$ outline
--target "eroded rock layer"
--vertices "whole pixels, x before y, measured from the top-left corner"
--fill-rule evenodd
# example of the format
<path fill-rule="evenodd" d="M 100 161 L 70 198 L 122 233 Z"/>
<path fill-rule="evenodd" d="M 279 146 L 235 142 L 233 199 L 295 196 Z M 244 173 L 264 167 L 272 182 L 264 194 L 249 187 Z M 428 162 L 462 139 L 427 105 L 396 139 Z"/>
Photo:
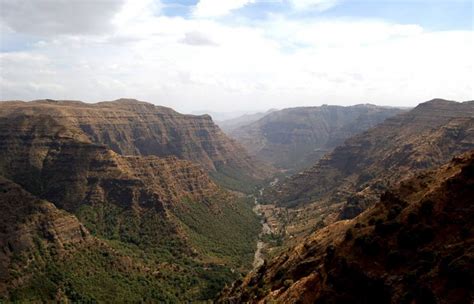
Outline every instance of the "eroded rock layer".
<path fill-rule="evenodd" d="M 142 127 L 131 128 L 125 124 L 127 120 L 133 126 L 137 117 L 130 117 L 128 112 L 122 113 L 122 107 L 138 112 L 143 108 L 153 110 L 155 106 L 134 102 L 122 101 L 89 106 L 78 102 L 57 102 L 41 101 L 30 103 L 1 103 L 0 122 L 0 173 L 1 179 L 0 208 L 8 210 L 0 216 L 3 225 L 0 258 L 2 270 L 8 275 L 0 277 L 0 300 L 23 301 L 119 301 L 125 298 L 133 302 L 160 301 L 171 302 L 205 300 L 213 297 L 226 281 L 228 282 L 250 268 L 259 227 L 258 219 L 251 209 L 251 202 L 232 194 L 219 186 L 209 177 L 208 172 L 200 165 L 176 156 L 142 155 L 147 153 L 119 150 L 126 149 L 127 141 L 117 152 L 133 154 L 124 156 L 112 150 L 112 141 L 94 139 L 84 128 L 84 123 L 94 116 L 106 139 L 117 129 L 141 132 Z M 106 124 L 110 116 L 121 121 L 118 126 Z M 173 115 L 180 116 L 169 110 L 162 110 Z"/>
<path fill-rule="evenodd" d="M 268 172 L 266 166 L 260 167 L 250 158 L 242 147 L 230 139 L 216 126 L 208 115 L 197 116 L 180 114 L 171 109 L 129 99 L 121 99 L 116 101 L 91 104 L 74 101 L 41 100 L 30 102 L 2 102 L 1 107 L 0 117 L 6 117 L 10 120 L 4 123 L 10 126 L 14 124 L 21 128 L 32 118 L 37 119 L 41 116 L 42 123 L 55 125 L 58 136 L 64 136 L 62 132 L 68 132 L 67 136 L 79 137 L 84 141 L 105 145 L 116 153 L 123 155 L 137 155 L 146 156 L 153 155 L 161 157 L 172 156 L 192 161 L 199 164 L 226 186 L 237 188 L 247 181 L 255 182 L 265 177 Z M 67 125 L 67 131 L 63 129 Z"/>
<path fill-rule="evenodd" d="M 312 165 L 325 154 L 344 142 L 347 138 L 364 131 L 388 118 L 403 112 L 402 109 L 382 107 L 371 105 L 359 105 L 346 107 L 340 106 L 329 106 L 325 105 L 320 107 L 305 107 L 291 108 L 272 112 L 257 121 L 233 130 L 229 134 L 237 140 L 254 156 L 270 163 L 279 168 L 292 171 L 305 168 Z"/>
<path fill-rule="evenodd" d="M 421 170 L 432 168 L 441 165 L 456 155 L 474 148 L 474 101 L 461 103 L 444 100 L 433 100 L 421 104 L 409 112 L 395 116 L 359 135 L 353 137 L 324 157 L 313 167 L 283 181 L 267 192 L 267 201 L 302 211 L 294 214 L 294 221 L 290 220 L 295 227 L 295 234 L 313 229 L 318 226 L 330 223 L 338 219 L 352 218 L 377 201 L 381 193 L 389 187 L 395 186 L 402 180 L 412 176 Z"/>
<path fill-rule="evenodd" d="M 384 193 L 377 204 L 354 219 L 336 222 L 314 233 L 298 245 L 266 263 L 260 268 L 236 283 L 221 294 L 218 302 L 227 303 L 441 303 L 471 303 L 473 298 L 474 258 L 474 224 L 472 220 L 474 213 L 474 150 L 454 159 L 448 164 L 437 170 L 423 172 L 401 183 L 399 187 Z"/>

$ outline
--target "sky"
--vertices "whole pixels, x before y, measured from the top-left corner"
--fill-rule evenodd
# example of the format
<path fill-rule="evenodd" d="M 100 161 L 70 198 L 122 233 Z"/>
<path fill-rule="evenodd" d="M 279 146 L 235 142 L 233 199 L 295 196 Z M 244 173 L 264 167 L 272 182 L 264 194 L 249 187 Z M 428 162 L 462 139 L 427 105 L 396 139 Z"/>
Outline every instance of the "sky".
<path fill-rule="evenodd" d="M 412 106 L 436 97 L 461 101 L 474 99 L 474 55 L 473 3 L 469 0 L 0 0 L 0 100 L 70 99 L 94 102 L 128 97 L 170 107 L 182 112 L 207 111 L 220 112 L 259 111 L 268 109 L 327 104 L 348 105 L 367 103 L 396 106 Z"/>

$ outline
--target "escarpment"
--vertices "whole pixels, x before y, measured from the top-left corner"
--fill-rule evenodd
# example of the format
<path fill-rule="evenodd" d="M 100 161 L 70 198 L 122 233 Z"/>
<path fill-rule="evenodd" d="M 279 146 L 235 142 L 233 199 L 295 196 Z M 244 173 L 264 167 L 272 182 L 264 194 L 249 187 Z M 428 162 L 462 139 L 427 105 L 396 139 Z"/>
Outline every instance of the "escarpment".
<path fill-rule="evenodd" d="M 344 142 L 348 138 L 372 127 L 388 118 L 405 111 L 395 108 L 381 107 L 368 104 L 344 107 L 323 105 L 319 107 L 306 107 L 290 108 L 269 113 L 257 121 L 233 130 L 229 134 L 237 140 L 254 156 L 270 163 L 279 168 L 293 172 L 311 166 L 325 154 Z"/>
<path fill-rule="evenodd" d="M 152 113 L 150 118 L 131 117 L 129 111 L 154 111 L 155 107 L 144 103 L 120 101 L 90 106 L 77 102 L 38 101 L 31 103 L 3 103 L 0 114 L 0 175 L 20 189 L 11 195 L 1 195 L 0 208 L 10 208 L 16 199 L 24 199 L 24 210 L 34 209 L 37 202 L 45 202 L 58 219 L 51 218 L 47 209 L 34 218 L 45 217 L 44 222 L 29 225 L 29 229 L 39 236 L 33 244 L 25 231 L 31 254 L 23 254 L 16 242 L 1 244 L 5 249 L 0 255 L 3 266 L 18 279 L 2 278 L 0 299 L 27 301 L 51 301 L 59 298 L 72 301 L 116 301 L 125 298 L 135 301 L 158 301 L 171 302 L 205 300 L 213 297 L 225 282 L 229 282 L 250 268 L 259 227 L 258 219 L 251 209 L 251 202 L 245 198 L 240 198 L 216 184 L 209 176 L 211 169 L 185 159 L 184 155 L 155 155 L 141 151 L 126 151 L 134 140 L 114 148 L 112 134 L 131 135 L 123 130 L 128 130 L 137 136 L 147 127 L 135 125 L 139 119 L 152 120 L 160 115 Z M 92 116 L 100 127 L 101 140 L 84 131 L 88 122 L 91 126 Z M 14 227 L 30 216 L 19 213 L 18 217 L 8 217 L 5 225 Z M 34 276 L 28 276 L 27 260 L 17 264 L 15 259 L 26 259 L 34 255 Z M 20 229 L 3 229 L 5 240 L 17 238 Z M 179 144 L 177 132 L 168 145 Z M 212 144 L 198 141 L 192 145 L 202 145 L 212 149 Z M 159 110 L 166 114 L 180 116 L 168 109 Z M 65 256 L 60 259 L 54 258 L 64 248 Z M 150 130 L 157 132 L 158 126 L 151 126 Z M 47 288 L 41 287 L 41 281 L 47 282 Z M 107 123 L 107 119 L 113 120 L 117 125 Z M 48 225 L 54 225 L 48 235 Z M 231 244 L 226 241 L 230 238 L 235 241 Z M 100 283 L 101 291 L 95 288 Z"/>
<path fill-rule="evenodd" d="M 420 172 L 414 177 L 402 182 L 399 187 L 386 191 L 375 205 L 353 219 L 336 222 L 314 233 L 299 244 L 266 263 L 222 292 L 217 302 L 224 303 L 430 303 L 471 303 L 473 295 L 472 283 L 474 266 L 474 228 L 472 220 L 474 213 L 474 150 L 454 158 L 451 162 L 436 170 Z"/>
<path fill-rule="evenodd" d="M 409 112 L 395 116 L 359 135 L 353 137 L 324 157 L 311 168 L 284 180 L 267 192 L 267 201 L 290 207 L 294 212 L 295 220 L 291 223 L 299 227 L 298 233 L 309 231 L 319 224 L 327 224 L 339 219 L 352 218 L 376 202 L 381 193 L 390 187 L 396 186 L 401 180 L 412 176 L 421 170 L 432 168 L 441 165 L 454 156 L 474 148 L 474 102 L 470 101 L 461 103 L 443 100 L 434 100 L 421 104 Z"/>
<path fill-rule="evenodd" d="M 228 138 L 211 119 L 208 115 L 197 116 L 180 114 L 171 109 L 129 99 L 122 99 L 114 101 L 92 104 L 70 101 L 41 100 L 30 102 L 3 102 L 0 116 L 17 119 L 41 116 L 60 127 L 66 125 L 70 134 L 93 143 L 102 144 L 117 153 L 123 155 L 149 156 L 153 155 L 161 157 L 173 156 L 200 164 L 207 171 L 220 183 L 231 188 L 240 189 L 246 183 L 250 186 L 262 179 L 267 177 L 271 170 L 266 166 L 256 163 L 239 144 Z M 58 129 L 58 137 L 62 131 Z"/>

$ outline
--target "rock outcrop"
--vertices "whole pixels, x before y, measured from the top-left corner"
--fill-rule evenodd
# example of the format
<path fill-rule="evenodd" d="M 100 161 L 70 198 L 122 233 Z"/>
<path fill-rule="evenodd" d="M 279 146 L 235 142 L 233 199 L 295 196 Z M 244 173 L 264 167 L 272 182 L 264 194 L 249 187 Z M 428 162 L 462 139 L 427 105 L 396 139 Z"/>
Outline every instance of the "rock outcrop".
<path fill-rule="evenodd" d="M 325 105 L 318 107 L 305 107 L 291 108 L 272 112 L 257 121 L 233 130 L 229 134 L 238 141 L 254 156 L 284 170 L 298 170 L 311 166 L 325 154 L 344 142 L 345 139 L 362 132 L 392 116 L 404 112 L 400 109 L 369 105 L 359 105 L 346 107 Z"/>
<path fill-rule="evenodd" d="M 474 258 L 474 225 L 472 221 L 474 214 L 474 150 L 453 159 L 450 163 L 437 170 L 423 172 L 401 183 L 399 187 L 385 192 L 377 204 L 354 219 L 336 222 L 314 233 L 294 248 L 286 251 L 222 292 L 218 302 L 225 303 L 425 303 L 471 303 L 473 298 Z"/>

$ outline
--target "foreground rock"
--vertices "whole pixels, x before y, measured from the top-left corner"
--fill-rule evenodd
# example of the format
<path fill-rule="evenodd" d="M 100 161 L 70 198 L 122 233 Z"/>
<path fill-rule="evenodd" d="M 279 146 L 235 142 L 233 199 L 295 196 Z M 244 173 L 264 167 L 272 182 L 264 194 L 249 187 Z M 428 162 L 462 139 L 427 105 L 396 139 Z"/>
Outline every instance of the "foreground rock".
<path fill-rule="evenodd" d="M 404 182 L 397 188 L 384 193 L 377 204 L 354 219 L 337 222 L 313 234 L 296 247 L 286 251 L 222 292 L 218 301 L 222 303 L 444 303 L 471 303 L 473 297 L 474 259 L 474 200 L 474 150 L 454 159 L 449 163 L 437 170 L 424 172 Z"/>

